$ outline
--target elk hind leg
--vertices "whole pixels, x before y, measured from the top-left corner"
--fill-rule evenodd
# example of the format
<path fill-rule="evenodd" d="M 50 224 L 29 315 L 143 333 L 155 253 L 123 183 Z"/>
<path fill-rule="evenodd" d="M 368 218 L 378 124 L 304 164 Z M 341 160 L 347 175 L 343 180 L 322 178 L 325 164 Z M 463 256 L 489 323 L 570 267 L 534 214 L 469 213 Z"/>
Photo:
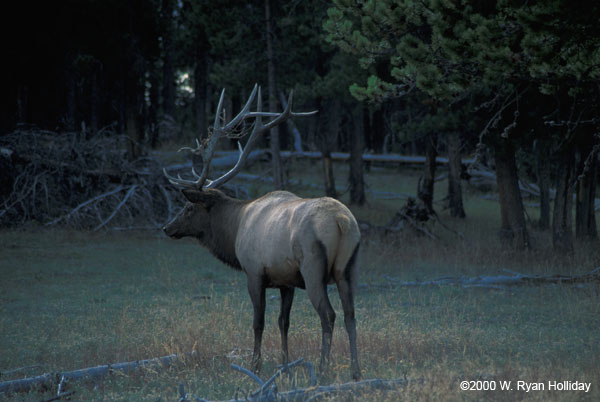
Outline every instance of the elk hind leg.
<path fill-rule="evenodd" d="M 357 338 L 355 313 L 353 299 L 353 293 L 351 284 L 346 280 L 342 280 L 336 283 L 340 296 L 344 313 L 344 321 L 349 340 L 350 350 L 352 379 L 356 380 L 360 379 L 360 370 L 358 360 L 358 355 L 356 341 Z"/>
<path fill-rule="evenodd" d="M 351 373 L 354 380 L 360 379 L 360 369 L 358 361 L 357 342 L 356 324 L 354 302 L 354 292 L 356 277 L 356 259 L 358 252 L 358 246 L 357 244 L 350 259 L 347 263 L 342 276 L 337 279 L 336 283 L 342 304 L 344 315 L 344 321 L 349 340 L 351 363 Z"/>
<path fill-rule="evenodd" d="M 329 367 L 329 359 L 335 319 L 336 315 L 332 307 L 327 294 L 328 270 L 327 254 L 324 245 L 319 241 L 317 241 L 310 255 L 305 257 L 301 269 L 305 283 L 307 294 L 320 319 L 322 328 L 322 345 L 320 367 L 320 372 L 323 373 L 327 372 Z"/>
<path fill-rule="evenodd" d="M 288 336 L 290 313 L 295 291 L 294 287 L 280 287 L 281 301 L 281 308 L 279 317 L 278 322 L 281 335 L 282 349 L 282 362 L 285 366 L 289 361 L 288 348 Z"/>

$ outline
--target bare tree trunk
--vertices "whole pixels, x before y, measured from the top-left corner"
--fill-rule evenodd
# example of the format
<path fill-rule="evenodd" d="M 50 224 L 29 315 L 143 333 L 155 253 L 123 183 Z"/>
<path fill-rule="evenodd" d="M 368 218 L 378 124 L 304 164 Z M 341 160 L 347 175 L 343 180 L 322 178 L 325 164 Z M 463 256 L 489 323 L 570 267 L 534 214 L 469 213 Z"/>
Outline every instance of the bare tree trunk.
<path fill-rule="evenodd" d="M 560 152 L 559 157 L 556 192 L 553 215 L 553 245 L 554 249 L 561 252 L 570 253 L 574 252 L 572 228 L 572 195 L 574 175 L 574 153 L 573 146 L 569 146 Z"/>
<path fill-rule="evenodd" d="M 149 122 L 150 145 L 153 149 L 157 148 L 160 139 L 159 136 L 160 131 L 158 125 L 159 102 L 160 96 L 160 91 L 159 87 L 160 83 L 160 74 L 154 66 L 151 66 L 152 70 L 150 72 L 150 88 L 149 93 L 150 103 L 148 116 Z"/>
<path fill-rule="evenodd" d="M 16 111 L 17 123 L 24 123 L 27 121 L 28 101 L 28 86 L 23 84 L 18 84 L 17 89 L 17 100 Z"/>
<path fill-rule="evenodd" d="M 364 181 L 363 170 L 363 164 L 362 155 L 364 151 L 365 119 L 367 112 L 362 105 L 358 105 L 355 109 L 352 118 L 353 122 L 351 130 L 350 149 L 350 175 L 349 179 L 350 183 L 350 204 L 364 205 L 366 201 Z"/>
<path fill-rule="evenodd" d="M 509 140 L 505 140 L 495 146 L 495 160 L 501 215 L 501 225 L 500 236 L 502 241 L 506 244 L 511 245 L 518 250 L 530 248 L 529 238 L 525 221 L 524 209 L 518 182 L 518 177 L 515 158 L 515 152 L 513 144 Z"/>
<path fill-rule="evenodd" d="M 335 142 L 339 133 L 341 120 L 340 113 L 340 105 L 338 100 L 333 100 L 324 103 L 323 105 L 327 112 L 326 114 L 321 115 L 321 117 L 326 123 L 324 127 L 320 127 L 319 136 L 319 140 L 322 156 L 323 169 L 325 189 L 325 194 L 330 197 L 337 198 L 331 153 L 332 144 Z"/>
<path fill-rule="evenodd" d="M 274 35 L 272 27 L 273 23 L 272 20 L 270 0 L 265 0 L 266 32 L 267 47 L 268 75 L 269 109 L 270 112 L 277 112 L 275 72 L 275 65 L 273 45 Z M 270 145 L 272 156 L 272 171 L 275 189 L 283 189 L 283 177 L 280 153 L 279 132 L 277 128 L 270 129 Z"/>
<path fill-rule="evenodd" d="M 137 123 L 137 115 L 136 110 L 135 103 L 128 102 L 126 106 L 126 122 L 127 144 L 127 157 L 129 161 L 134 160 L 138 157 L 139 153 L 139 148 L 137 142 L 138 128 Z"/>
<path fill-rule="evenodd" d="M 426 139 L 426 160 L 424 166 L 424 175 L 420 181 L 417 193 L 420 200 L 423 202 L 429 213 L 434 213 L 433 204 L 436 163 L 437 150 L 436 146 L 437 140 L 437 134 L 430 134 Z"/>
<path fill-rule="evenodd" d="M 90 93 L 90 132 L 92 136 L 98 131 L 98 127 L 99 117 L 98 118 L 100 100 L 98 88 L 98 71 L 95 67 L 91 74 Z"/>
<path fill-rule="evenodd" d="M 461 143 L 460 132 L 453 131 L 448 134 L 448 165 L 449 169 L 448 184 L 448 204 L 450 211 L 452 217 L 465 218 L 465 212 L 463 207 L 461 181 L 462 164 L 461 159 Z"/>
<path fill-rule="evenodd" d="M 66 75 L 66 91 L 67 91 L 65 123 L 65 128 L 70 131 L 75 131 L 76 98 L 76 82 L 75 71 L 71 60 L 68 61 L 69 64 L 65 71 Z"/>
<path fill-rule="evenodd" d="M 164 21 L 165 29 L 163 33 L 163 49 L 164 53 L 163 58 L 163 113 L 172 117 L 174 117 L 175 102 L 175 84 L 174 61 L 175 57 L 174 40 L 173 14 L 174 6 L 174 0 L 162 0 L 162 17 Z"/>
<path fill-rule="evenodd" d="M 327 197 L 337 198 L 337 192 L 335 186 L 335 182 L 333 170 L 333 166 L 330 151 L 328 150 L 324 150 L 322 159 L 323 165 L 323 171 L 325 182 L 325 193 Z"/>
<path fill-rule="evenodd" d="M 536 172 L 538 181 L 538 185 L 540 189 L 540 215 L 538 223 L 540 229 L 548 229 L 550 225 L 550 172 L 551 168 L 550 163 L 550 148 L 548 140 L 538 140 L 536 144 L 537 151 L 536 154 Z"/>
<path fill-rule="evenodd" d="M 142 154 L 144 137 L 144 80 L 146 68 L 145 61 L 140 51 L 138 44 L 138 39 L 133 29 L 134 23 L 132 22 L 136 19 L 135 11 L 129 3 L 129 34 L 127 46 L 128 48 L 124 63 L 124 109 L 127 140 L 127 156 L 129 160 L 135 160 Z"/>
<path fill-rule="evenodd" d="M 587 143 L 580 145 L 580 153 L 581 159 L 579 171 L 584 176 L 577 182 L 576 208 L 576 237 L 582 239 L 597 239 L 597 230 L 595 218 L 595 202 L 597 179 L 597 154 L 593 150 L 593 144 Z"/>
<path fill-rule="evenodd" d="M 135 78 L 138 74 L 131 72 L 130 80 L 127 88 L 125 110 L 127 140 L 127 155 L 129 160 L 135 160 L 143 153 L 144 133 L 143 104 L 143 88 Z"/>
<path fill-rule="evenodd" d="M 371 117 L 371 146 L 373 150 L 377 153 L 382 153 L 385 134 L 384 114 L 383 105 L 373 111 Z"/>
<path fill-rule="evenodd" d="M 203 138 L 207 136 L 206 101 L 206 97 L 207 93 L 206 89 L 207 81 L 207 67 L 206 52 L 199 48 L 197 53 L 194 69 L 194 103 L 195 125 L 198 138 Z"/>

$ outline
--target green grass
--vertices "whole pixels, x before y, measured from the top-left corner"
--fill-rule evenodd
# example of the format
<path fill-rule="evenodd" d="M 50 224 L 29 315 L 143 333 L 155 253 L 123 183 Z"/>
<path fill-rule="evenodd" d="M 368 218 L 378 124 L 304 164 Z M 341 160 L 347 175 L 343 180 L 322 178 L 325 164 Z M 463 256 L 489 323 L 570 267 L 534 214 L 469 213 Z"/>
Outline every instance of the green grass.
<path fill-rule="evenodd" d="M 557 255 L 551 251 L 547 233 L 531 231 L 536 248 L 533 252 L 514 253 L 501 248 L 497 240 L 498 215 L 496 203 L 480 200 L 477 193 L 465 193 L 467 221 L 453 220 L 441 213 L 443 221 L 466 236 L 464 242 L 439 226 L 433 228 L 442 240 L 434 241 L 408 234 L 382 239 L 376 236 L 364 239 L 360 261 L 360 285 L 356 299 L 360 357 L 364 378 L 423 378 L 423 385 L 413 385 L 394 393 L 369 395 L 370 400 L 530 400 L 600 400 L 600 289 L 598 285 L 521 287 L 503 290 L 475 288 L 441 287 L 388 288 L 386 274 L 403 280 L 425 280 L 443 276 L 501 274 L 505 269 L 527 273 L 581 273 L 596 267 L 600 256 L 595 244 L 578 243 L 575 257 Z M 30 369 L 0 377 L 1 382 L 10 379 L 197 350 L 197 356 L 163 371 L 147 370 L 126 376 L 118 374 L 97 383 L 72 383 L 76 400 L 177 400 L 176 385 L 184 382 L 187 391 L 211 399 L 227 399 L 256 388 L 247 377 L 228 368 L 233 363 L 249 367 L 252 342 L 252 310 L 243 275 L 222 265 L 193 241 L 165 239 L 159 232 L 113 232 L 97 233 L 32 229 L 0 231 L 0 371 L 35 365 Z M 303 357 L 317 364 L 320 351 L 320 323 L 303 290 L 298 292 L 292 310 L 290 333 L 290 358 Z M 506 392 L 460 391 L 460 380 L 536 381 L 563 380 L 592 382 L 591 392 Z M 269 289 L 263 351 L 263 377 L 274 371 L 280 359 L 277 291 Z M 331 382 L 350 381 L 347 342 L 338 294 L 334 289 L 329 295 L 338 314 L 334 335 Z M 418 175 L 379 171 L 366 179 L 370 188 L 393 192 L 411 192 Z M 360 218 L 384 224 L 403 201 L 379 201 L 371 198 L 369 206 L 353 210 Z M 39 400 L 53 396 L 49 393 L 33 392 L 13 397 L 17 400 Z M 347 172 L 343 166 L 335 166 L 340 185 Z M 320 166 L 305 168 L 305 183 Z M 308 384 L 299 370 L 299 384 Z M 280 391 L 290 385 L 282 381 Z M 259 184 L 252 191 L 264 191 Z"/>

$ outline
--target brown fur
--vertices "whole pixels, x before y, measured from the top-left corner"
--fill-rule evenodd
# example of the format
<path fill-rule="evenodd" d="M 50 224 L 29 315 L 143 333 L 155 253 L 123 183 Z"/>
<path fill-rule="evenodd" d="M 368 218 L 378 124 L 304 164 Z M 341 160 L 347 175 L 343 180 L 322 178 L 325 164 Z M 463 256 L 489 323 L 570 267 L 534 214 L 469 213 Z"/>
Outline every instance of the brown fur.
<path fill-rule="evenodd" d="M 177 238 L 188 236 L 195 237 L 219 259 L 229 265 L 245 272 L 254 309 L 254 322 L 255 342 L 253 360 L 253 369 L 258 370 L 261 363 L 260 350 L 264 325 L 265 287 L 280 288 L 282 299 L 281 313 L 279 323 L 281 332 L 284 364 L 288 360 L 287 343 L 287 329 L 289 325 L 289 315 L 295 287 L 306 288 L 308 296 L 320 317 L 323 331 L 321 369 L 327 368 L 335 315 L 328 298 L 326 288 L 328 283 L 336 283 L 343 305 L 346 329 L 349 336 L 353 378 L 359 378 L 360 371 L 358 363 L 353 299 L 356 277 L 356 263 L 360 234 L 355 218 L 345 206 L 336 200 L 329 198 L 302 199 L 289 192 L 279 191 L 273 192 L 253 201 L 241 201 L 233 199 L 214 189 L 204 189 L 203 191 L 187 190 L 182 191 L 189 201 L 181 214 L 165 227 L 166 235 Z"/>

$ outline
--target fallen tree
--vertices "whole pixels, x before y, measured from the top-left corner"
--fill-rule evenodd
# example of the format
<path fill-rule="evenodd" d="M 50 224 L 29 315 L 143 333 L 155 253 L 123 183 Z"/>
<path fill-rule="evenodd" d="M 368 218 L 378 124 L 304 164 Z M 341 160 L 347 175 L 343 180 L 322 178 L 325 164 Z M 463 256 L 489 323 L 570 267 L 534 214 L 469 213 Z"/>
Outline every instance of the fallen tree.
<path fill-rule="evenodd" d="M 46 373 L 38 376 L 8 381 L 0 382 L 0 393 L 10 394 L 28 392 L 35 389 L 49 390 L 57 387 L 61 383 L 72 381 L 98 380 L 110 375 L 117 373 L 121 373 L 125 374 L 150 368 L 155 369 L 168 367 L 176 362 L 181 361 L 183 357 L 193 357 L 196 353 L 190 353 L 183 356 L 176 354 L 150 359 L 119 363 L 102 365 L 94 367 L 55 373 Z"/>
<path fill-rule="evenodd" d="M 600 283 L 600 267 L 598 267 L 587 273 L 579 275 L 563 275 L 559 274 L 551 275 L 529 275 L 506 270 L 504 271 L 512 275 L 481 276 L 473 277 L 444 277 L 428 281 L 403 281 L 390 276 L 384 276 L 391 286 L 411 287 L 416 286 L 442 286 L 451 285 L 465 287 L 473 287 L 505 288 L 511 286 L 534 285 L 561 284 L 573 284 Z"/>
<path fill-rule="evenodd" d="M 394 154 L 377 154 L 365 153 L 362 157 L 365 162 L 372 162 L 384 164 L 409 165 L 420 165 L 425 163 L 425 156 L 417 156 Z M 317 151 L 307 151 L 298 150 L 294 151 L 281 151 L 280 154 L 282 158 L 314 159 L 319 161 L 323 157 L 321 152 Z M 335 161 L 348 161 L 350 158 L 350 154 L 346 152 L 331 152 L 331 159 Z M 234 154 L 237 158 L 237 151 L 222 151 L 215 154 L 220 157 L 227 157 Z M 448 158 L 444 157 L 436 157 L 436 163 L 443 165 L 448 165 Z M 461 163 L 468 165 L 476 161 L 472 158 L 463 158 Z M 257 150 L 253 152 L 264 153 L 271 153 L 267 150 Z"/>

